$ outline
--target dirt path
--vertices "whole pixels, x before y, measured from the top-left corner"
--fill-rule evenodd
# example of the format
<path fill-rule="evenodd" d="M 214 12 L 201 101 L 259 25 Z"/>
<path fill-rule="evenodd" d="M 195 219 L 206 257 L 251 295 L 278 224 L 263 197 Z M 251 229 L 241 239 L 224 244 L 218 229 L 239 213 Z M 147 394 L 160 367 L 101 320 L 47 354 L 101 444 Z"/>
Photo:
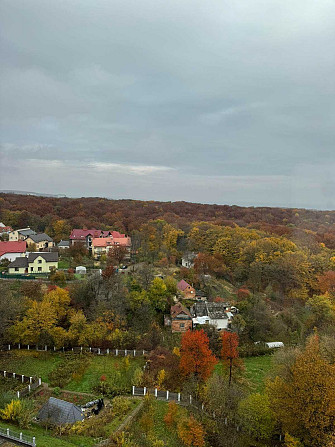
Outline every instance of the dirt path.
<path fill-rule="evenodd" d="M 133 410 L 131 414 L 127 416 L 127 417 L 115 431 L 115 433 L 122 432 L 132 421 L 135 418 L 138 413 L 142 408 L 144 404 L 144 401 L 141 401 L 139 405 Z"/>

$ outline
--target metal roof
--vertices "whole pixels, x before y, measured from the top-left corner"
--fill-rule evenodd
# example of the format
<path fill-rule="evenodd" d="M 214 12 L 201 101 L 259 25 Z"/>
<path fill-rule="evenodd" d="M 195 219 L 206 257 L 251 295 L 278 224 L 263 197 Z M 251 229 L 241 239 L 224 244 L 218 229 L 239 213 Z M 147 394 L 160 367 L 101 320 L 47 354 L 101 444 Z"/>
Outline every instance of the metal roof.
<path fill-rule="evenodd" d="M 82 421 L 84 419 L 84 415 L 82 411 L 79 407 L 72 403 L 52 397 L 50 397 L 48 401 L 41 409 L 38 414 L 38 418 L 43 421 L 47 421 L 51 423 L 56 424 L 74 423 L 78 421 Z"/>

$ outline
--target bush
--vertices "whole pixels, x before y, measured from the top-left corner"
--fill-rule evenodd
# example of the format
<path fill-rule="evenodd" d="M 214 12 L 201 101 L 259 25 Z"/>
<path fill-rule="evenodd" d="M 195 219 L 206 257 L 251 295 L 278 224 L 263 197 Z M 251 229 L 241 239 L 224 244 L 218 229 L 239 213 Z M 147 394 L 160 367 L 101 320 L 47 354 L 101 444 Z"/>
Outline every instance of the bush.
<path fill-rule="evenodd" d="M 5 420 L 10 421 L 18 425 L 22 428 L 26 428 L 29 427 L 33 412 L 33 407 L 31 401 L 23 400 L 13 400 L 7 404 L 3 410 L 0 410 L 0 415 L 1 419 Z"/>

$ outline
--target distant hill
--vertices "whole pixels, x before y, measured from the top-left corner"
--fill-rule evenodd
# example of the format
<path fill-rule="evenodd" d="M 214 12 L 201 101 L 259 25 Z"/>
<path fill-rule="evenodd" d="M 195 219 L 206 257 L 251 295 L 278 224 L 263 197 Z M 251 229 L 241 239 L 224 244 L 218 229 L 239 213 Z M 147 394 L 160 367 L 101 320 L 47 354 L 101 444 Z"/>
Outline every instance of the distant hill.
<path fill-rule="evenodd" d="M 39 231 L 43 231 L 57 221 L 61 221 L 70 228 L 91 228 L 114 229 L 128 233 L 133 233 L 146 223 L 154 219 L 163 219 L 186 232 L 188 232 L 193 222 L 205 221 L 221 225 L 237 225 L 261 230 L 277 235 L 284 235 L 288 237 L 295 237 L 299 231 L 303 231 L 307 238 L 309 233 L 313 238 L 331 248 L 335 248 L 335 211 L 323 211 L 293 208 L 257 207 L 248 207 L 221 205 L 214 205 L 184 202 L 166 202 L 133 200 L 127 199 L 117 200 L 94 197 L 72 198 L 30 193 L 19 194 L 17 190 L 15 193 L 8 193 L 0 192 L 0 221 L 15 228 L 29 226 Z"/>
<path fill-rule="evenodd" d="M 28 195 L 46 197 L 50 197 L 63 198 L 67 195 L 59 194 L 56 195 L 43 193 L 31 192 L 15 190 L 0 190 L 0 194 L 9 194 Z"/>

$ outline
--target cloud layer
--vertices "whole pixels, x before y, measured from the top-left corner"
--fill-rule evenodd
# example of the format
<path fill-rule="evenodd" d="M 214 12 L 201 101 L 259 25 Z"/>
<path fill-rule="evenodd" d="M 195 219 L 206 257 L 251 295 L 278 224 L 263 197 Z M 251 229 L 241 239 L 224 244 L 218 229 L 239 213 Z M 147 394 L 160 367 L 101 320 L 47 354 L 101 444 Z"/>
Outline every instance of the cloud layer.
<path fill-rule="evenodd" d="M 332 0 L 283 2 L 278 0 L 241 2 L 184 0 L 164 2 L 155 0 L 135 1 L 83 1 L 58 2 L 5 0 L 1 3 L 2 59 L 0 116 L 1 122 L 1 165 L 0 188 L 5 189 L 34 190 L 51 193 L 165 200 L 187 200 L 199 202 L 335 208 L 335 171 L 334 130 L 335 6 Z"/>

